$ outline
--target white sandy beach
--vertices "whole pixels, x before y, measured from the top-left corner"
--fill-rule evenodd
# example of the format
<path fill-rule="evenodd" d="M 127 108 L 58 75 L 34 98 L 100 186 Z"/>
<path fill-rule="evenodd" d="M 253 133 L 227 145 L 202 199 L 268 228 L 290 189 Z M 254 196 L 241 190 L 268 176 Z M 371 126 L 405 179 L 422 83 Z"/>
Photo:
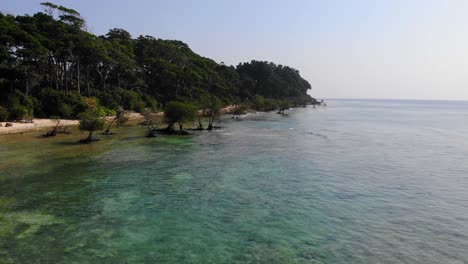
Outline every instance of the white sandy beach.
<path fill-rule="evenodd" d="M 32 132 L 45 129 L 46 128 L 54 127 L 57 123 L 51 119 L 33 119 L 33 123 L 8 122 L 0 122 L 2 125 L 0 128 L 0 135 L 4 134 L 8 134 L 23 133 Z M 62 119 L 59 125 L 63 127 L 66 126 L 74 126 L 79 125 L 79 120 L 70 120 Z M 140 120 L 144 117 L 139 113 L 133 112 L 129 112 L 129 120 Z M 221 113 L 224 114 L 231 112 L 236 106 L 231 105 L 221 109 Z M 14 125 L 11 127 L 5 127 L 5 123 L 11 123 Z M 158 112 L 157 115 L 163 115 L 163 112 Z M 107 117 L 108 120 L 110 120 L 114 117 Z"/>
<path fill-rule="evenodd" d="M 0 135 L 5 134 L 9 134 L 24 133 L 38 131 L 47 128 L 53 127 L 57 124 L 54 120 L 50 119 L 33 119 L 33 123 L 8 122 L 1 122 L 2 126 L 0 128 Z M 75 126 L 79 125 L 79 120 L 73 120 L 62 119 L 59 125 L 63 127 L 70 126 Z M 129 115 L 130 120 L 138 120 L 143 118 L 140 113 L 131 112 Z M 11 123 L 14 125 L 11 127 L 5 127 L 5 123 Z M 113 116 L 109 117 L 106 117 L 106 119 L 111 120 Z"/>
<path fill-rule="evenodd" d="M 54 127 L 56 124 L 56 122 L 50 119 L 35 119 L 34 118 L 33 123 L 28 123 L 10 122 L 8 122 L 13 124 L 13 126 L 11 127 L 5 127 L 6 122 L 2 122 L 2 127 L 0 127 L 0 134 L 5 134 L 22 133 L 35 131 L 40 130 L 45 128 Z M 60 125 L 63 126 L 70 126 L 77 125 L 79 124 L 79 120 L 61 120 Z"/>

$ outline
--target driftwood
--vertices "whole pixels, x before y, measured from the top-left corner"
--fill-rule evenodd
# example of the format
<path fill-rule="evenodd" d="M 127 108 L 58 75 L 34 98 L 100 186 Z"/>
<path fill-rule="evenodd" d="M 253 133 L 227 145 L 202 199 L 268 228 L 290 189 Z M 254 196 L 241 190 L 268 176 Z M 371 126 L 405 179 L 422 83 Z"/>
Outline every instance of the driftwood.
<path fill-rule="evenodd" d="M 117 127 L 121 126 L 129 120 L 129 115 L 128 111 L 126 111 L 121 107 L 120 107 L 116 115 L 108 125 L 106 129 L 102 134 L 105 135 L 112 135 L 113 133 L 110 129 L 114 123 L 117 123 L 116 126 Z"/>
<path fill-rule="evenodd" d="M 63 128 L 60 130 L 56 130 L 58 131 L 55 133 L 60 134 L 70 134 L 72 133 L 67 131 L 68 127 L 69 126 L 66 126 L 62 127 L 62 126 L 59 128 Z"/>
<path fill-rule="evenodd" d="M 56 136 L 58 127 L 59 127 L 61 121 L 62 120 L 58 119 L 56 124 L 54 128 L 53 129 L 53 130 L 47 132 L 47 134 L 45 136 L 47 137 Z"/>
<path fill-rule="evenodd" d="M 60 119 L 57 119 L 57 123 L 56 124 L 52 130 L 47 132 L 44 136 L 43 134 L 44 137 L 49 137 L 56 136 L 58 134 L 72 134 L 66 130 L 69 128 L 66 126 L 62 126 L 60 125 L 61 121 Z"/>
<path fill-rule="evenodd" d="M 108 126 L 106 130 L 101 134 L 105 135 L 110 135 L 114 134 L 110 131 L 110 129 L 113 123 L 117 120 L 117 116 L 113 118 L 111 122 Z"/>

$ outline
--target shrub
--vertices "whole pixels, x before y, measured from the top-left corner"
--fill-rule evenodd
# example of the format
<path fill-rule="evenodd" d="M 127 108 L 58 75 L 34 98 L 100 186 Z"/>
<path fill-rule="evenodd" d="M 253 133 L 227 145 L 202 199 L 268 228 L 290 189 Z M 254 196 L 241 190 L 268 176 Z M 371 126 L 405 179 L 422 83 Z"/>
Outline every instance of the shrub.
<path fill-rule="evenodd" d="M 10 114 L 9 118 L 13 120 L 17 120 L 28 119 L 33 118 L 33 112 L 34 104 L 32 98 L 17 90 L 15 90 L 14 94 L 11 95 L 9 99 L 9 110 Z"/>
<path fill-rule="evenodd" d="M 265 111 L 269 111 L 274 110 L 278 108 L 278 104 L 277 100 L 268 98 L 269 99 L 265 99 L 264 102 L 263 110 Z"/>
<path fill-rule="evenodd" d="M 279 103 L 279 107 L 281 111 L 287 110 L 291 108 L 291 103 L 287 100 L 283 100 Z"/>
<path fill-rule="evenodd" d="M 124 109 L 131 110 L 139 112 L 143 112 L 146 106 L 146 102 L 142 99 L 141 95 L 134 91 L 130 91 L 124 90 L 122 96 L 122 105 Z"/>
<path fill-rule="evenodd" d="M 80 120 L 79 129 L 83 131 L 88 131 L 89 133 L 87 138 L 81 141 L 81 142 L 85 143 L 89 143 L 93 140 L 92 136 L 93 132 L 98 130 L 103 129 L 105 122 L 104 118 L 100 117 L 99 113 L 96 111 L 89 110 L 84 112 L 80 113 Z"/>
<path fill-rule="evenodd" d="M 9 113 L 6 108 L 0 107 L 0 122 L 4 122 L 8 121 L 9 115 Z"/>
<path fill-rule="evenodd" d="M 164 119 L 165 117 L 165 121 L 169 124 L 169 127 L 172 127 L 175 123 L 179 123 L 180 128 L 182 129 L 183 123 L 187 121 L 193 120 L 197 110 L 195 106 L 189 103 L 185 103 L 176 101 L 171 101 L 166 105 Z"/>
<path fill-rule="evenodd" d="M 108 108 L 113 109 L 119 109 L 117 108 L 121 105 L 122 99 L 122 94 L 124 90 L 122 88 L 118 88 L 114 90 L 116 91 L 109 92 L 105 92 L 97 91 L 97 95 L 96 95 L 99 100 L 100 104 Z"/>
<path fill-rule="evenodd" d="M 146 95 L 143 98 L 146 103 L 146 108 L 148 108 L 154 111 L 156 111 L 158 108 L 158 104 L 157 100 L 154 97 Z"/>
<path fill-rule="evenodd" d="M 253 100 L 253 106 L 256 110 L 265 111 L 269 111 L 277 109 L 279 104 L 278 100 L 273 99 L 269 98 L 264 98 L 263 96 L 257 95 L 256 95 Z"/>
<path fill-rule="evenodd" d="M 259 110 L 263 109 L 265 102 L 265 100 L 263 96 L 257 95 L 254 98 L 252 104 L 253 102 L 253 107 L 257 110 Z"/>
<path fill-rule="evenodd" d="M 117 113 L 116 110 L 101 106 L 100 108 L 99 106 L 99 112 L 98 110 L 99 116 L 103 117 L 104 116 L 116 116 Z"/>
<path fill-rule="evenodd" d="M 37 99 L 39 98 L 34 97 L 32 98 L 33 104 L 33 110 L 34 116 L 40 117 L 44 117 L 46 116 L 44 111 L 42 103 Z"/>
<path fill-rule="evenodd" d="M 59 107 L 58 108 L 58 116 L 60 116 L 62 118 L 73 118 L 74 116 L 73 117 L 74 108 L 70 105 L 65 103 L 61 103 Z"/>
<path fill-rule="evenodd" d="M 14 104 L 10 106 L 10 119 L 15 120 L 21 120 L 25 119 L 32 118 L 32 111 L 25 106 L 18 103 L 14 103 Z"/>
<path fill-rule="evenodd" d="M 64 118 L 76 118 L 80 112 L 86 111 L 89 108 L 85 101 L 85 97 L 82 96 L 75 92 L 69 92 L 69 94 L 64 93 L 63 91 L 59 91 L 51 89 L 45 89 L 41 91 L 40 98 L 41 103 L 42 101 L 42 111 L 45 116 L 50 116 L 54 115 L 63 117 Z"/>
<path fill-rule="evenodd" d="M 93 97 L 90 97 L 86 98 L 81 99 L 86 107 L 86 111 L 87 110 L 97 111 L 99 107 L 99 102 L 97 98 Z"/>
<path fill-rule="evenodd" d="M 242 103 L 238 105 L 232 110 L 231 114 L 233 114 L 235 116 L 246 114 L 246 113 L 248 109 L 248 105 L 243 103 Z"/>

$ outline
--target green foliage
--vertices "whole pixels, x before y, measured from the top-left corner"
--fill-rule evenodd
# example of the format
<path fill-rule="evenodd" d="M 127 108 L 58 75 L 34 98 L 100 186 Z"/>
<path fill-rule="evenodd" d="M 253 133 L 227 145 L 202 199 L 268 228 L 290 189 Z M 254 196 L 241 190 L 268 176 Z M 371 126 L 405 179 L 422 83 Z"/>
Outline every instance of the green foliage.
<path fill-rule="evenodd" d="M 9 117 L 11 120 L 15 120 L 32 119 L 33 117 L 33 112 L 34 104 L 32 98 L 19 91 L 16 90 L 15 93 L 10 96 L 8 104 L 9 106 L 9 110 L 10 114 Z"/>
<path fill-rule="evenodd" d="M 42 4 L 46 12 L 32 15 L 7 15 L 0 12 L 0 104 L 12 110 L 12 118 L 32 114 L 43 117 L 54 115 L 69 118 L 76 118 L 80 112 L 93 109 L 104 115 L 113 114 L 110 110 L 120 108 L 141 112 L 146 108 L 155 110 L 171 101 L 188 101 L 198 104 L 203 104 L 203 97 L 214 96 L 207 102 L 213 102 L 215 107 L 201 107 L 214 109 L 221 105 L 247 100 L 252 101 L 257 109 L 270 110 L 278 107 L 278 100 L 288 99 L 293 105 L 301 105 L 315 101 L 306 93 L 311 87 L 309 83 L 301 77 L 297 69 L 262 61 L 254 61 L 242 63 L 235 67 L 217 63 L 192 51 L 188 45 L 180 41 L 159 39 L 149 36 L 140 36 L 134 39 L 126 30 L 114 28 L 101 37 L 82 30 L 84 22 L 77 11 L 66 7 L 46 2 Z M 97 104 L 90 104 L 94 99 Z M 12 101 L 11 97 L 18 98 Z"/>
<path fill-rule="evenodd" d="M 69 105 L 71 104 L 61 103 L 58 108 L 58 112 L 59 116 L 66 119 L 73 118 L 73 106 Z"/>
<path fill-rule="evenodd" d="M 53 89 L 44 89 L 41 93 L 38 98 L 41 101 L 42 109 L 46 116 L 56 115 L 65 118 L 73 119 L 78 117 L 78 114 L 87 110 L 91 109 L 96 110 L 99 105 L 99 101 L 95 98 L 87 98 L 75 92 L 69 92 L 68 94 L 62 91 L 58 91 Z"/>
<path fill-rule="evenodd" d="M 26 107 L 20 104 L 15 103 L 10 106 L 10 118 L 13 120 L 21 120 L 31 118 L 30 113 Z"/>
<path fill-rule="evenodd" d="M 290 108 L 291 106 L 290 101 L 286 99 L 284 100 L 268 98 L 264 98 L 264 97 L 260 95 L 256 95 L 253 100 L 252 104 L 253 104 L 254 109 L 261 111 L 270 111 L 275 110 L 279 108 L 281 110 L 286 110 Z"/>
<path fill-rule="evenodd" d="M 257 95 L 253 98 L 253 103 L 252 101 L 253 107 L 257 110 L 262 110 L 265 104 L 265 98 L 263 96 Z"/>
<path fill-rule="evenodd" d="M 155 131 L 158 121 L 158 116 L 150 109 L 145 109 L 142 113 L 142 114 L 144 118 L 144 122 L 142 122 L 146 125 L 147 131 L 146 137 L 156 137 Z M 172 128 L 172 125 L 169 126 Z"/>
<path fill-rule="evenodd" d="M 218 113 L 221 109 L 223 105 L 222 101 L 217 97 L 209 94 L 204 94 L 198 99 L 197 104 L 197 108 L 204 110 L 205 115 L 209 115 Z"/>
<path fill-rule="evenodd" d="M 171 101 L 166 105 L 164 118 L 165 118 L 166 123 L 167 123 L 171 126 L 176 123 L 182 124 L 185 122 L 193 120 L 195 116 L 197 109 L 193 104 L 175 101 Z"/>
<path fill-rule="evenodd" d="M 124 124 L 129 121 L 129 114 L 128 112 L 121 108 L 117 110 L 116 116 L 117 122 L 117 126 L 120 126 Z"/>
<path fill-rule="evenodd" d="M 154 111 L 156 111 L 157 110 L 159 105 L 157 101 L 154 97 L 148 95 L 144 95 L 143 98 L 143 99 L 146 103 L 146 108 L 148 108 Z"/>
<path fill-rule="evenodd" d="M 236 68 L 241 77 L 243 76 L 243 90 L 253 91 L 256 94 L 264 96 L 266 98 L 282 99 L 286 98 L 303 97 L 307 97 L 307 90 L 311 89 L 311 85 L 299 75 L 299 71 L 296 70 L 287 66 L 279 65 L 270 62 L 252 61 L 248 63 L 239 64 Z"/>
<path fill-rule="evenodd" d="M 2 107 L 0 107 L 0 122 L 4 122 L 8 120 L 9 116 L 9 113 L 7 109 Z"/>
<path fill-rule="evenodd" d="M 269 111 L 274 110 L 278 107 L 278 103 L 277 100 L 269 98 L 264 98 L 264 97 L 260 95 L 256 95 L 253 100 L 253 105 L 256 110 L 265 111 Z"/>
<path fill-rule="evenodd" d="M 105 119 L 100 116 L 99 112 L 90 110 L 87 110 L 87 111 L 80 113 L 79 118 L 80 118 L 79 129 L 85 131 L 93 132 L 98 130 L 103 129 L 105 123 Z"/>
<path fill-rule="evenodd" d="M 249 106 L 246 104 L 240 104 L 238 105 L 233 109 L 232 114 L 235 115 L 239 115 L 246 114 L 248 109 L 249 109 Z"/>
<path fill-rule="evenodd" d="M 113 109 L 111 109 L 104 107 L 99 108 L 102 110 L 100 111 L 104 113 L 105 114 L 100 116 L 115 116 L 117 115 L 117 111 Z"/>
<path fill-rule="evenodd" d="M 138 112 L 142 112 L 145 108 L 146 104 L 141 95 L 135 91 L 131 91 L 123 90 L 122 93 L 122 105 L 125 109 L 132 110 Z"/>
<path fill-rule="evenodd" d="M 211 99 L 209 105 L 208 103 L 208 107 L 209 111 L 213 114 L 215 114 L 219 113 L 223 106 L 223 104 L 220 99 L 215 96 L 211 96 Z"/>
<path fill-rule="evenodd" d="M 287 100 L 281 100 L 279 103 L 279 109 L 282 111 L 287 110 L 291 108 L 291 103 Z"/>

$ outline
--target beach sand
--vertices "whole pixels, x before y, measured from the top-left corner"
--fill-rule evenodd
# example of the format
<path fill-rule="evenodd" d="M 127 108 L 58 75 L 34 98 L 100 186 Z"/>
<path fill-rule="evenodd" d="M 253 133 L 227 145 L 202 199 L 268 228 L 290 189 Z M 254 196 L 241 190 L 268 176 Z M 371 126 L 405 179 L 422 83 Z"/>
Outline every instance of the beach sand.
<path fill-rule="evenodd" d="M 27 133 L 30 132 L 45 131 L 49 128 L 53 127 L 57 124 L 54 120 L 50 119 L 33 119 L 33 123 L 8 122 L 0 122 L 2 125 L 0 128 L 0 135 L 5 134 Z M 79 120 L 70 120 L 62 119 L 60 123 L 61 127 L 71 126 L 75 126 L 79 125 Z M 129 115 L 129 121 L 142 121 L 144 118 L 140 113 L 130 112 Z M 221 109 L 220 113 L 225 114 L 231 112 L 236 106 L 231 105 Z M 5 127 L 5 123 L 11 123 L 14 125 L 11 127 Z M 110 120 L 115 117 L 111 116 L 105 119 Z M 163 112 L 158 112 L 157 115 L 163 115 Z"/>
<path fill-rule="evenodd" d="M 0 127 L 0 134 L 8 134 L 21 133 L 32 132 L 42 130 L 46 128 L 54 127 L 57 123 L 51 119 L 34 119 L 32 124 L 30 123 L 8 122 L 14 125 L 11 127 L 5 127 L 6 122 L 2 122 L 2 127 Z M 60 122 L 60 126 L 75 126 L 79 124 L 79 120 L 65 120 L 65 119 Z"/>
<path fill-rule="evenodd" d="M 45 131 L 49 128 L 54 127 L 57 123 L 52 119 L 33 119 L 33 123 L 8 122 L 0 122 L 2 125 L 0 128 L 0 135 L 5 134 L 27 133 L 30 132 Z M 71 126 L 75 126 L 79 125 L 79 120 L 72 120 L 62 119 L 60 123 L 61 127 Z M 129 121 L 134 121 L 144 119 L 140 113 L 130 112 L 129 115 Z M 14 125 L 11 127 L 5 127 L 5 123 L 11 123 Z M 106 117 L 107 120 L 111 120 L 115 117 L 109 116 L 111 117 Z"/>

